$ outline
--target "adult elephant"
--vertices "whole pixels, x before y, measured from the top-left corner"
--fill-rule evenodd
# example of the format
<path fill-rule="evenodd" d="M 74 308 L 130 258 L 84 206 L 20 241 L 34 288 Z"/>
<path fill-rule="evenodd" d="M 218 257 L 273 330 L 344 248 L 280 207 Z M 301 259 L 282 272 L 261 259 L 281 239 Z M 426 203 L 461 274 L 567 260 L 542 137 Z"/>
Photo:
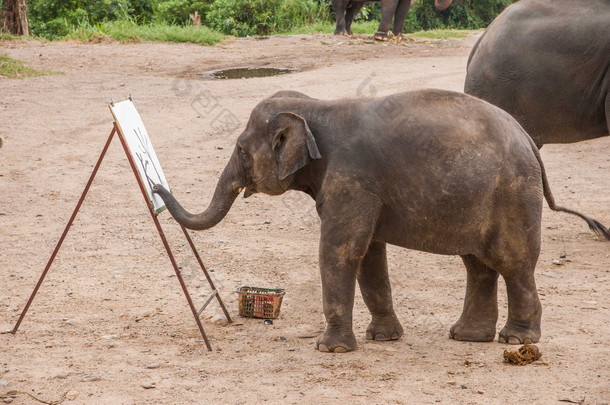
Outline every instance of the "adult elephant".
<path fill-rule="evenodd" d="M 610 0 L 521 0 L 505 9 L 492 23 L 474 46 L 469 58 L 465 83 L 465 92 L 490 102 L 510 113 L 526 130 L 539 148 L 548 143 L 569 143 L 607 136 L 610 134 Z"/>
<path fill-rule="evenodd" d="M 321 221 L 320 262 L 326 330 L 317 340 L 318 350 L 342 352 L 356 349 L 356 339 L 352 330 L 352 311 L 357 280 L 372 317 L 366 333 L 367 339 L 384 340 L 398 339 L 404 332 L 394 311 L 386 259 L 386 243 L 433 253 L 461 256 L 468 272 L 466 296 L 462 315 L 449 332 L 456 340 L 489 341 L 495 337 L 498 312 L 496 296 L 498 275 L 502 275 L 507 286 L 509 307 L 507 322 L 498 339 L 508 343 L 536 342 L 539 338 L 541 310 L 533 275 L 540 248 L 540 231 L 543 194 L 552 209 L 576 214 L 595 226 L 593 221 L 575 212 L 555 206 L 538 151 L 533 142 L 514 119 L 498 108 L 468 95 L 440 90 L 421 90 L 377 98 L 329 101 L 312 99 L 297 92 L 282 92 L 256 105 L 218 182 L 210 206 L 200 214 L 189 214 L 166 189 L 159 185 L 154 187 L 177 222 L 190 229 L 207 230 L 222 220 L 243 188 L 245 197 L 258 192 L 276 196 L 290 189 L 303 191 L 314 199 Z"/>
<path fill-rule="evenodd" d="M 392 31 L 395 36 L 401 35 L 404 28 L 405 20 L 411 4 L 412 0 L 381 0 L 381 20 L 377 32 L 373 37 L 377 40 L 387 40 L 390 29 L 392 26 Z M 367 0 L 332 0 L 332 4 L 336 17 L 336 28 L 334 34 L 348 35 L 352 35 L 351 26 L 352 22 Z M 435 0 L 435 7 L 441 11 L 451 6 L 452 0 Z"/>

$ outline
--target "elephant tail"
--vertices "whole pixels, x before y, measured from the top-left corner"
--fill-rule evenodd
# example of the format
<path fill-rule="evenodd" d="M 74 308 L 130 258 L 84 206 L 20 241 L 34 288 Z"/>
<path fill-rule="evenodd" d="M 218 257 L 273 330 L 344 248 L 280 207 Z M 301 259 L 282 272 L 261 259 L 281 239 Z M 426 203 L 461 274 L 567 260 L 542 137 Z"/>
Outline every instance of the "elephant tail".
<path fill-rule="evenodd" d="M 598 235 L 598 236 L 605 237 L 605 239 L 610 240 L 610 229 L 606 227 L 598 221 L 576 211 L 556 205 L 546 174 L 546 172 L 538 148 L 530 137 L 528 136 L 533 151 L 539 163 L 541 170 L 544 196 L 551 210 L 556 211 L 565 212 L 579 217 L 586 221 L 590 229 Z"/>

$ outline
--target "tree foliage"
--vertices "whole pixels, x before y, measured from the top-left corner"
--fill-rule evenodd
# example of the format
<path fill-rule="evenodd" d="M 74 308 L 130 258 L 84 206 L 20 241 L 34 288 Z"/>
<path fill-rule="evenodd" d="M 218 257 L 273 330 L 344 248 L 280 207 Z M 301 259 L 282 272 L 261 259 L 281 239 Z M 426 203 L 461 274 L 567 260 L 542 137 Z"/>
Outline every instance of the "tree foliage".
<path fill-rule="evenodd" d="M 198 12 L 204 25 L 227 34 L 239 36 L 254 35 L 267 35 L 286 31 L 295 27 L 312 24 L 316 22 L 335 23 L 329 0 L 27 0 L 32 34 L 52 39 L 63 37 L 77 29 L 87 29 L 103 23 L 115 21 L 128 21 L 138 24 L 159 23 L 185 25 L 190 25 L 189 15 Z M 453 4 L 445 11 L 439 12 L 434 7 L 434 0 L 414 0 L 407 20 L 406 32 L 439 28 L 460 28 L 469 29 L 485 27 L 513 0 L 453 0 Z M 379 2 L 367 2 L 355 21 L 378 21 L 381 16 Z"/>
<path fill-rule="evenodd" d="M 280 32 L 295 26 L 311 24 L 320 19 L 329 19 L 328 7 L 324 3 L 314 0 L 217 0 L 212 3 L 206 20 L 212 27 L 226 34 L 239 36 L 256 35 L 268 35 L 274 32 Z"/>
<path fill-rule="evenodd" d="M 65 36 L 75 27 L 85 26 L 107 21 L 122 20 L 128 19 L 143 23 L 152 21 L 155 6 L 155 2 L 150 0 L 28 0 L 28 8 L 33 34 L 53 39 Z"/>
<path fill-rule="evenodd" d="M 168 0 L 159 2 L 155 17 L 160 20 L 173 24 L 185 24 L 189 23 L 190 19 L 189 15 L 194 14 L 196 11 L 202 18 L 203 23 L 210 9 L 210 6 L 213 0 Z"/>
<path fill-rule="evenodd" d="M 443 28 L 466 29 L 475 29 L 487 27 L 495 17 L 509 5 L 517 0 L 453 0 L 452 5 L 444 11 L 439 11 L 434 8 L 434 0 L 420 0 L 411 9 L 408 21 L 408 27 L 411 31 L 436 29 Z"/>

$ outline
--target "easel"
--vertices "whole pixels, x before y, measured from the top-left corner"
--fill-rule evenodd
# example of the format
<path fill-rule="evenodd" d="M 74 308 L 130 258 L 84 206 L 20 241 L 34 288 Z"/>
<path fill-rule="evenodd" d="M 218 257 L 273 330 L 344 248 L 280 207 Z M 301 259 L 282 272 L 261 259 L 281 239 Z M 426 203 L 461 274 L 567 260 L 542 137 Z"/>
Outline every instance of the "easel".
<path fill-rule="evenodd" d="M 14 327 L 10 333 L 15 334 L 19 327 L 48 272 L 66 236 L 76 217 L 111 143 L 115 134 L 118 135 L 140 189 L 147 204 L 148 208 L 175 272 L 208 351 L 212 349 L 199 317 L 211 301 L 216 298 L 228 321 L 233 322 L 208 272 L 203 263 L 187 230 L 181 226 L 184 235 L 212 290 L 210 295 L 199 310 L 196 309 L 164 233 L 158 218 L 159 211 L 155 212 L 153 205 L 148 197 L 143 180 L 137 168 L 124 135 L 119 126 L 115 122 L 108 138 L 74 211 L 65 228 L 58 242 L 27 303 Z"/>

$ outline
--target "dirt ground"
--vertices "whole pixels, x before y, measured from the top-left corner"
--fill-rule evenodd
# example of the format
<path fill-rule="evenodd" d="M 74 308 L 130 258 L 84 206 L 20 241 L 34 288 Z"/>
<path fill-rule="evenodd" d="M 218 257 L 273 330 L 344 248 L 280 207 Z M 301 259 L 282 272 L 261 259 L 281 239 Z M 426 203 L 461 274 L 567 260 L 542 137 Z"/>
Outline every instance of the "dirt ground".
<path fill-rule="evenodd" d="M 525 367 L 503 364 L 504 344 L 459 342 L 448 339 L 448 330 L 462 312 L 466 273 L 459 257 L 440 256 L 390 247 L 389 258 L 395 305 L 406 335 L 395 342 L 367 342 L 363 335 L 370 319 L 358 291 L 353 324 L 360 348 L 348 354 L 326 354 L 314 350 L 315 337 L 324 329 L 317 259 L 319 224 L 311 199 L 294 191 L 278 197 L 262 195 L 237 200 L 226 219 L 212 230 L 191 234 L 235 321 L 229 325 L 217 321 L 220 308 L 214 303 L 201 316 L 214 350 L 207 352 L 118 140 L 114 140 L 75 222 L 18 333 L 0 335 L 0 396 L 5 403 L 38 404 L 26 394 L 4 395 L 10 391 L 26 392 L 46 402 L 64 400 L 64 404 L 335 404 L 455 404 L 558 403 L 605 404 L 610 403 L 610 244 L 591 233 L 581 219 L 544 208 L 542 250 L 537 269 L 537 283 L 543 306 L 542 359 Z M 471 32 L 466 39 L 440 40 L 408 39 L 400 43 L 373 43 L 365 36 L 353 38 L 316 35 L 231 40 L 211 48 L 185 44 L 157 44 L 0 42 L 0 53 L 60 74 L 20 80 L 0 79 L 0 190 L 0 331 L 12 329 L 71 214 L 113 125 L 107 103 L 133 96 L 174 193 L 188 210 L 199 211 L 207 205 L 218 177 L 252 108 L 263 98 L 283 89 L 295 89 L 317 98 L 361 97 L 426 87 L 462 90 L 468 53 L 479 33 Z M 556 202 L 610 223 L 608 185 L 610 137 L 578 144 L 544 146 L 542 153 Z M 281 314 L 272 325 L 237 315 L 236 287 L 245 285 L 286 288 Z M 200 306 L 209 292 L 177 226 L 166 212 L 159 216 L 194 298 Z M 202 71 L 241 66 L 297 68 L 298 72 L 275 77 L 212 81 Z M 505 287 L 500 282 L 498 332 L 507 316 Z"/>

